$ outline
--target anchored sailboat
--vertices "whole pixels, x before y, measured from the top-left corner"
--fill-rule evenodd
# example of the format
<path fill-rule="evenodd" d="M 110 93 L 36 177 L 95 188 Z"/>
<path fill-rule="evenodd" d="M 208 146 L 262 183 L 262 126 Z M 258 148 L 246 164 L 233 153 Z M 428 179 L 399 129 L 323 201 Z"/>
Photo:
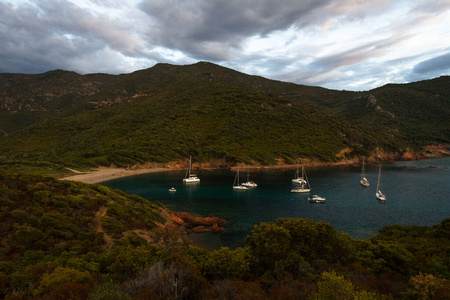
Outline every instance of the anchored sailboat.
<path fill-rule="evenodd" d="M 190 156 L 189 164 L 188 168 L 186 172 L 185 178 L 183 180 L 184 183 L 193 183 L 200 182 L 200 180 L 196 175 L 191 173 L 192 161 L 192 157 Z"/>
<path fill-rule="evenodd" d="M 303 174 L 304 170 L 302 165 L 302 175 L 300 176 L 299 172 L 299 168 L 297 165 L 296 175 L 295 173 L 295 178 L 292 179 L 292 182 L 296 184 L 305 184 L 306 182 L 303 176 Z"/>
<path fill-rule="evenodd" d="M 363 157 L 362 169 L 361 173 L 361 177 L 360 184 L 365 187 L 369 187 L 369 185 L 370 185 L 368 181 L 364 176 L 364 159 Z"/>
<path fill-rule="evenodd" d="M 381 163 L 379 167 L 379 172 L 378 176 L 376 192 L 376 198 L 380 200 L 384 201 L 386 200 L 386 196 L 381 192 L 380 187 L 381 170 Z"/>
<path fill-rule="evenodd" d="M 242 183 L 241 185 L 245 187 L 257 187 L 257 185 L 254 181 L 250 181 L 249 178 L 249 173 L 247 170 L 247 181 Z"/>
<path fill-rule="evenodd" d="M 302 172 L 301 177 L 298 177 L 298 171 L 296 177 L 298 178 L 295 178 L 291 181 L 294 183 L 299 183 L 300 185 L 300 187 L 294 188 L 290 191 L 294 193 L 299 193 L 310 192 L 310 187 L 308 179 L 306 175 L 306 170 L 305 172 L 303 165 L 302 167 Z"/>
<path fill-rule="evenodd" d="M 233 184 L 233 189 L 240 190 L 247 190 L 247 187 L 239 184 L 239 168 L 238 166 L 237 171 Z"/>

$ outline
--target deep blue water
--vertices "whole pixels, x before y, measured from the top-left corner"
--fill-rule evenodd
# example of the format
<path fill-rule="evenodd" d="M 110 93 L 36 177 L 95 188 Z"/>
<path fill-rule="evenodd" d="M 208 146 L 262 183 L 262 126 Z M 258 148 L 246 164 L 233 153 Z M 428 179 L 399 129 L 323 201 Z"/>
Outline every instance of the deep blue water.
<path fill-rule="evenodd" d="M 360 185 L 360 166 L 306 168 L 311 187 L 311 194 L 317 194 L 327 199 L 325 204 L 308 203 L 308 194 L 294 194 L 290 192 L 292 185 L 291 180 L 295 174 L 295 170 L 279 171 L 250 172 L 250 179 L 257 183 L 259 187 L 245 191 L 237 191 L 232 188 L 235 173 L 228 170 L 202 171 L 196 172 L 201 179 L 201 183 L 187 185 L 182 182 L 185 171 L 172 171 L 131 176 L 102 183 L 108 186 L 132 194 L 136 194 L 150 200 L 158 200 L 173 211 L 186 211 L 194 215 L 219 217 L 227 220 L 225 233 L 209 233 L 191 236 L 196 242 L 208 248 L 218 248 L 224 246 L 232 248 L 244 245 L 244 240 L 254 226 L 262 222 L 270 222 L 282 217 L 306 218 L 326 221 L 339 231 L 344 231 L 352 237 L 364 239 L 376 235 L 380 228 L 391 224 L 430 226 L 440 223 L 444 219 L 450 217 L 450 159 L 436 159 L 422 161 L 400 162 L 382 165 L 381 189 L 387 196 L 387 201 L 381 202 L 374 197 L 379 165 L 365 165 L 365 174 L 371 185 L 367 189 Z M 172 194 L 167 190 L 173 186 L 178 190 Z M 247 175 L 241 168 L 241 179 Z"/>

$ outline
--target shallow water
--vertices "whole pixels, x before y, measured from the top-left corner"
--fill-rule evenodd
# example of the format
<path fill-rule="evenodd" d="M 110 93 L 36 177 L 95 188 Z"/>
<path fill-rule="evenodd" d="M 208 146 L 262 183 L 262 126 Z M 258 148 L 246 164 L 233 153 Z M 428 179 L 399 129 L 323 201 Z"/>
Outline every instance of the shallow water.
<path fill-rule="evenodd" d="M 202 171 L 196 172 L 202 181 L 198 184 L 184 184 L 182 180 L 185 172 L 181 171 L 154 173 L 126 177 L 106 182 L 103 184 L 132 194 L 136 194 L 150 200 L 158 200 L 173 211 L 186 211 L 194 215 L 219 217 L 227 220 L 224 233 L 211 233 L 192 235 L 192 239 L 208 248 L 218 248 L 224 246 L 232 248 L 244 245 L 244 240 L 254 226 L 262 222 L 270 222 L 282 217 L 306 218 L 326 221 L 339 231 L 343 231 L 355 238 L 368 238 L 377 234 L 380 228 L 391 224 L 430 226 L 440 223 L 444 219 L 450 217 L 450 159 L 423 160 L 382 165 L 381 189 L 387 196 L 387 200 L 382 202 L 374 198 L 379 165 L 365 165 L 365 174 L 371 185 L 367 189 L 359 185 L 361 166 L 306 168 L 311 187 L 311 193 L 295 194 L 290 192 L 295 171 L 278 171 L 250 172 L 250 179 L 257 183 L 259 187 L 245 191 L 237 191 L 232 188 L 235 173 L 228 170 Z M 317 194 L 327 199 L 325 204 L 310 203 L 307 199 L 310 194 Z M 173 194 L 168 191 L 170 187 L 175 187 L 177 191 Z M 247 173 L 241 170 L 241 178 L 245 179 Z"/>

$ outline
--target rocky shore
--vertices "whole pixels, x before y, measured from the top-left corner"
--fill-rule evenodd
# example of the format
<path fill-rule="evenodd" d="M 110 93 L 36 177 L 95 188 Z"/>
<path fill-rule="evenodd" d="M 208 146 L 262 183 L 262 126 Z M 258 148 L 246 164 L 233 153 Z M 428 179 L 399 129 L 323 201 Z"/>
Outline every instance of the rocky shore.
<path fill-rule="evenodd" d="M 186 212 L 172 212 L 172 221 L 178 225 L 182 226 L 188 230 L 196 233 L 211 232 L 222 232 L 226 230 L 219 226 L 227 223 L 226 220 L 215 217 L 195 217 Z"/>

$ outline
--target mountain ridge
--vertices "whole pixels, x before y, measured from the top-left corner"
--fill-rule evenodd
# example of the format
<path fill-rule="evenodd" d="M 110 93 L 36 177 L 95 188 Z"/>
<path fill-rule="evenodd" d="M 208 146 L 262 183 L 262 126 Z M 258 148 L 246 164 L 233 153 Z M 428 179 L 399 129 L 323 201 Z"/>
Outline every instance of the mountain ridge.
<path fill-rule="evenodd" d="M 411 149 L 418 150 L 427 145 L 450 143 L 450 137 L 446 117 L 450 112 L 450 77 L 446 76 L 423 82 L 398 85 L 392 84 L 366 92 L 338 91 L 277 81 L 243 73 L 206 62 L 181 66 L 166 64 L 157 64 L 151 68 L 120 75 L 98 74 L 81 75 L 74 72 L 58 70 L 36 75 L 0 74 L 0 130 L 4 131 L 2 152 L 10 159 L 37 159 L 70 164 L 124 165 L 149 162 L 165 162 L 180 159 L 190 155 L 197 156 L 199 161 L 224 158 L 231 162 L 274 164 L 279 159 L 292 163 L 302 158 L 329 161 L 357 156 L 369 156 L 377 153 L 377 148 L 384 152 L 402 154 Z M 346 148 L 352 149 L 343 157 L 337 157 Z"/>

